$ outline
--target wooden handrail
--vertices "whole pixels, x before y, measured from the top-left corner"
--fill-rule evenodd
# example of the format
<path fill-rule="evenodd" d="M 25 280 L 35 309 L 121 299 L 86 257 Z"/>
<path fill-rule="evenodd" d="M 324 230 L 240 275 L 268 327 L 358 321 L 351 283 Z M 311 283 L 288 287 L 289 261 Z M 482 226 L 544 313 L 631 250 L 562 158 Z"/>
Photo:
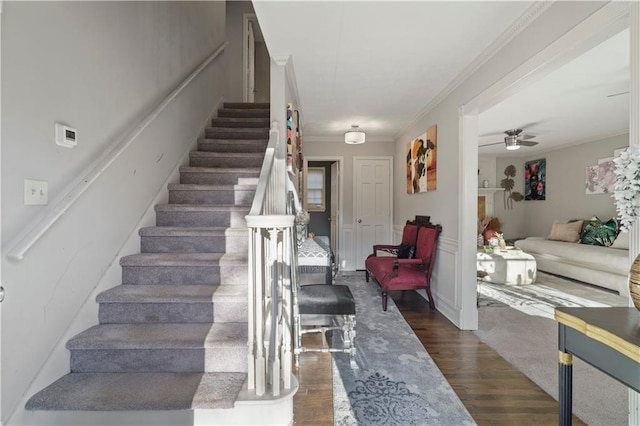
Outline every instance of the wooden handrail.
<path fill-rule="evenodd" d="M 12 247 L 7 256 L 11 260 L 19 262 L 24 259 L 25 254 L 92 185 L 124 151 L 158 116 L 180 93 L 188 85 L 214 60 L 222 53 L 229 43 L 228 41 L 223 43 L 212 53 L 181 83 L 155 108 L 131 130 L 124 133 L 111 144 L 101 155 L 96 164 L 89 166 L 85 173 L 85 177 L 55 204 L 48 206 L 42 218 L 32 225 L 30 230 Z"/>

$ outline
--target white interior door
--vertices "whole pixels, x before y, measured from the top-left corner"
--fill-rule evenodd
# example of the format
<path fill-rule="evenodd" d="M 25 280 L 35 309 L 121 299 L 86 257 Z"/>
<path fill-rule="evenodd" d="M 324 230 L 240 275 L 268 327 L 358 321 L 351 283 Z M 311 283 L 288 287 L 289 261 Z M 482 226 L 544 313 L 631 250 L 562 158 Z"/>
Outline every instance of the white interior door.
<path fill-rule="evenodd" d="M 354 171 L 355 175 L 354 184 L 355 206 L 354 210 L 355 230 L 355 269 L 364 269 L 365 258 L 371 253 L 373 244 L 390 244 L 392 239 L 391 231 L 392 227 L 392 198 L 391 194 L 392 182 L 392 157 L 354 157 Z"/>
<path fill-rule="evenodd" d="M 330 244 L 331 250 L 335 257 L 335 265 L 339 265 L 338 250 L 337 252 L 338 242 L 338 231 L 339 197 L 339 173 L 338 162 L 333 162 L 331 166 L 330 205 L 331 203 L 330 220 Z"/>
<path fill-rule="evenodd" d="M 255 37 L 254 32 L 253 25 L 251 21 L 248 22 L 247 41 L 247 86 L 247 102 L 254 102 L 255 88 Z"/>

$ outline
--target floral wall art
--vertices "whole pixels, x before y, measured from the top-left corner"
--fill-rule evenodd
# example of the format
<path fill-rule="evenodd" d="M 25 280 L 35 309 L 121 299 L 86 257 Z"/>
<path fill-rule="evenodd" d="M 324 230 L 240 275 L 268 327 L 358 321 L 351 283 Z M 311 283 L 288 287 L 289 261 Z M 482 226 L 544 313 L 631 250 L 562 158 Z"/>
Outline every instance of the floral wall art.
<path fill-rule="evenodd" d="M 537 160 L 529 161 L 525 163 L 525 200 L 546 200 L 546 159 L 539 159 Z"/>
<path fill-rule="evenodd" d="M 406 189 L 409 194 L 431 191 L 437 189 L 437 126 L 433 125 L 424 133 L 407 144 L 406 167 Z"/>

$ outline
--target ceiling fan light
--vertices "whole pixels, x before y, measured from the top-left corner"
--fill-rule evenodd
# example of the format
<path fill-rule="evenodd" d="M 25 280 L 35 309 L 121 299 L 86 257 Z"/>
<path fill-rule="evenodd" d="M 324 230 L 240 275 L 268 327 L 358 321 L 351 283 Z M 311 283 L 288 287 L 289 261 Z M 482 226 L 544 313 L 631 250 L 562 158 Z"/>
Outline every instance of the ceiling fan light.
<path fill-rule="evenodd" d="M 365 132 L 361 129 L 360 129 L 358 125 L 352 125 L 350 129 L 345 133 L 345 137 L 344 141 L 348 144 L 361 144 L 365 142 Z"/>
<path fill-rule="evenodd" d="M 520 148 L 520 144 L 518 142 L 517 136 L 515 135 L 510 135 L 504 138 L 505 142 L 506 149 L 509 150 L 517 150 Z"/>

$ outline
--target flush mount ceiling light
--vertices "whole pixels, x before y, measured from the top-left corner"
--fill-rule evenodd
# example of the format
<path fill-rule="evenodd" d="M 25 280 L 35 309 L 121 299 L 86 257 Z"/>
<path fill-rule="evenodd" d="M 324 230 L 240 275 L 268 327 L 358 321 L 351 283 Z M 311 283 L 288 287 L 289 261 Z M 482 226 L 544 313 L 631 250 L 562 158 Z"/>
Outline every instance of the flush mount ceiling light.
<path fill-rule="evenodd" d="M 517 135 L 509 135 L 504 138 L 507 151 L 508 150 L 518 150 L 520 147 L 520 142 Z"/>
<path fill-rule="evenodd" d="M 345 143 L 350 144 L 361 144 L 365 142 L 365 132 L 361 129 L 360 129 L 358 125 L 352 125 L 350 129 L 345 133 Z"/>

